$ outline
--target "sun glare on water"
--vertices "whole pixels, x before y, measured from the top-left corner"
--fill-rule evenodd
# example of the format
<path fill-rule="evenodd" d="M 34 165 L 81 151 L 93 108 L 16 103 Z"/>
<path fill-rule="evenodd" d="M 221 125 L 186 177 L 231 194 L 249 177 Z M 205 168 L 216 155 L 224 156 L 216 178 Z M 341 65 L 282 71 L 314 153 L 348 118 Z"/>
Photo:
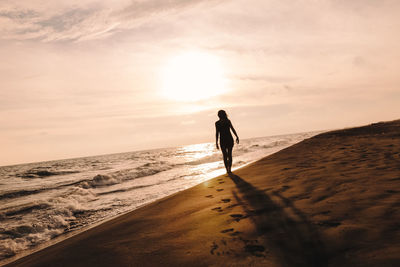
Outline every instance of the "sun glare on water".
<path fill-rule="evenodd" d="M 162 94 L 169 99 L 177 101 L 195 101 L 207 99 L 221 94 L 227 91 L 226 80 L 224 76 L 224 70 L 219 58 L 211 54 L 203 52 L 186 52 L 171 58 L 167 63 L 162 71 L 162 84 L 161 86 Z"/>

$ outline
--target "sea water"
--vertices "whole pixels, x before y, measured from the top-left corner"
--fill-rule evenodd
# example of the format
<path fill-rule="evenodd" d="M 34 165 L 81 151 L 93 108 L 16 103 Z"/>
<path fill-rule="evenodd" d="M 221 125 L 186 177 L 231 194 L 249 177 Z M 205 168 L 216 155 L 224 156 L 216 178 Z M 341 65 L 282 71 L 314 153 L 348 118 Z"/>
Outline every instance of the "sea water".
<path fill-rule="evenodd" d="M 221 152 L 216 149 L 214 143 L 199 144 L 176 147 L 88 157 L 34 163 L 0 167 L 0 261 L 75 230 L 92 225 L 106 219 L 132 210 L 161 198 L 191 187 L 214 177 L 225 173 Z M 316 134 L 316 132 L 305 133 L 246 139 L 234 147 L 233 156 L 233 169 L 243 166 Z"/>

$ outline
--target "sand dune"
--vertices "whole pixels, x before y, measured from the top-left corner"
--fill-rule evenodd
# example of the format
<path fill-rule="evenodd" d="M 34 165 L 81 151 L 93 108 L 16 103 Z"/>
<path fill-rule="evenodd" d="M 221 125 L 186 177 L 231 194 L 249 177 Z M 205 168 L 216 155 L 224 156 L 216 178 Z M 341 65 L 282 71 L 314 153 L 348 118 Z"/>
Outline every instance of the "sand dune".
<path fill-rule="evenodd" d="M 7 266 L 400 266 L 400 120 L 321 134 L 290 147 L 234 172 L 231 176 L 221 176 L 107 222 L 57 244 L 18 260 Z"/>

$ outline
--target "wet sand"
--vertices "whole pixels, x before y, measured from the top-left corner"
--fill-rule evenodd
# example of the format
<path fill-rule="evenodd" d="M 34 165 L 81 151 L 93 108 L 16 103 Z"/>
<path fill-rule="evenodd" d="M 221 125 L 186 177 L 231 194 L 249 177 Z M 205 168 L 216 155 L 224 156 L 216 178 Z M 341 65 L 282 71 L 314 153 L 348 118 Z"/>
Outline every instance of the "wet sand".
<path fill-rule="evenodd" d="M 400 266 L 400 120 L 361 127 L 325 133 L 306 140 L 236 171 L 231 176 L 221 176 L 116 218 L 12 263 L 6 266 Z"/>

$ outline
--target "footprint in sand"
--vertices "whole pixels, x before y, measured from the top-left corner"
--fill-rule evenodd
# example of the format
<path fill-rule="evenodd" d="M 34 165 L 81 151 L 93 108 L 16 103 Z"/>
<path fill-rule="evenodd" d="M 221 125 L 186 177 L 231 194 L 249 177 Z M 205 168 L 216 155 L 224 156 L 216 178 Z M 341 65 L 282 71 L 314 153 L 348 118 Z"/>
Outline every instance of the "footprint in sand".
<path fill-rule="evenodd" d="M 231 228 L 227 229 L 220 231 L 222 233 L 226 233 L 235 231 L 234 230 L 234 228 Z"/>
<path fill-rule="evenodd" d="M 255 256 L 261 257 L 265 255 L 259 254 L 265 251 L 265 247 L 260 245 L 245 245 L 244 250 L 249 253 L 250 253 Z"/>
<path fill-rule="evenodd" d="M 208 196 L 204 196 L 207 198 L 213 198 L 213 195 L 206 195 Z"/>
<path fill-rule="evenodd" d="M 215 190 L 219 192 L 225 190 L 223 189 L 217 189 Z"/>
<path fill-rule="evenodd" d="M 216 208 L 212 208 L 211 210 L 220 212 L 224 211 L 220 208 L 222 207 L 214 207 Z"/>
<path fill-rule="evenodd" d="M 315 223 L 318 225 L 324 227 L 337 227 L 342 224 L 341 223 L 341 222 L 326 220 L 327 221 L 322 221 Z"/>
<path fill-rule="evenodd" d="M 230 202 L 230 201 L 229 197 L 228 199 L 221 199 L 222 202 L 226 203 Z"/>
<path fill-rule="evenodd" d="M 213 255 L 214 255 L 214 251 L 219 248 L 218 247 L 218 246 L 214 241 L 211 247 L 210 253 Z"/>
<path fill-rule="evenodd" d="M 241 232 L 237 231 L 230 233 L 229 235 L 234 237 L 235 236 L 239 235 Z"/>
<path fill-rule="evenodd" d="M 231 214 L 230 216 L 236 221 L 238 222 L 242 219 L 244 219 L 244 215 L 240 214 Z"/>

